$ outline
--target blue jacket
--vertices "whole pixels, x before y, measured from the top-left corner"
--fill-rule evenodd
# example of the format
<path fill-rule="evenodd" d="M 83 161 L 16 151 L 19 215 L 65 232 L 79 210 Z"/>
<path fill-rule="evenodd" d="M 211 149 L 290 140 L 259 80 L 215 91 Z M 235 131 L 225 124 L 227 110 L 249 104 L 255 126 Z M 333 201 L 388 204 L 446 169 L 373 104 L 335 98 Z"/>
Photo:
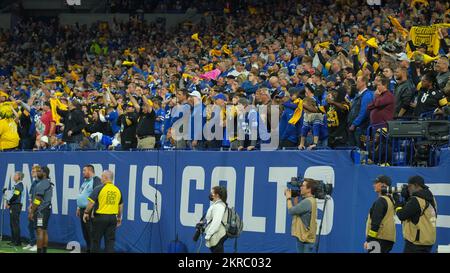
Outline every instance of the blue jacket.
<path fill-rule="evenodd" d="M 175 107 L 171 109 L 171 126 L 173 126 L 178 120 L 182 119 L 184 114 L 187 113 L 191 113 L 188 111 L 191 111 L 191 107 L 189 104 L 185 103 L 186 104 L 175 106 Z M 190 134 L 190 129 L 188 124 L 188 128 L 183 128 L 183 134 L 186 134 L 188 137 Z M 190 119 L 188 121 L 190 124 Z"/>
<path fill-rule="evenodd" d="M 352 104 L 352 108 L 350 110 L 349 116 L 351 124 L 357 127 L 363 126 L 364 127 L 369 118 L 369 114 L 367 110 L 368 105 L 373 101 L 374 97 L 374 92 L 368 89 L 365 90 L 362 95 L 358 94 L 357 94 L 353 100 Z"/>
<path fill-rule="evenodd" d="M 292 117 L 294 113 L 297 106 L 296 104 L 292 103 L 292 101 L 289 101 L 283 104 L 285 108 L 282 114 L 280 121 L 280 131 L 279 129 L 280 135 L 280 139 L 283 140 L 289 140 L 289 141 L 294 143 L 298 143 L 298 139 L 301 133 L 301 129 L 303 124 L 303 114 L 299 121 L 298 121 L 296 125 L 289 124 L 289 121 Z"/>
<path fill-rule="evenodd" d="M 190 121 L 191 137 L 192 140 L 203 140 L 203 130 L 204 126 L 206 123 L 206 117 L 203 113 L 206 107 L 203 103 L 201 103 L 191 108 L 192 109 Z M 201 120 L 201 125 L 195 125 L 197 121 L 195 120 Z"/>
<path fill-rule="evenodd" d="M 78 197 L 77 198 L 77 207 L 80 208 L 86 208 L 88 204 L 88 198 L 92 192 L 94 188 L 100 185 L 101 185 L 101 183 L 100 178 L 96 177 L 91 178 L 83 181 L 83 182 L 80 188 Z"/>
<path fill-rule="evenodd" d="M 120 127 L 117 123 L 118 117 L 119 117 L 118 112 L 114 110 L 115 111 L 110 112 L 110 114 L 106 116 L 106 118 L 109 122 L 111 126 L 113 134 L 115 135 L 116 133 L 120 131 Z"/>
<path fill-rule="evenodd" d="M 241 86 L 245 91 L 247 95 L 248 96 L 256 92 L 259 87 L 258 84 L 252 85 L 253 84 L 249 81 L 244 81 Z"/>

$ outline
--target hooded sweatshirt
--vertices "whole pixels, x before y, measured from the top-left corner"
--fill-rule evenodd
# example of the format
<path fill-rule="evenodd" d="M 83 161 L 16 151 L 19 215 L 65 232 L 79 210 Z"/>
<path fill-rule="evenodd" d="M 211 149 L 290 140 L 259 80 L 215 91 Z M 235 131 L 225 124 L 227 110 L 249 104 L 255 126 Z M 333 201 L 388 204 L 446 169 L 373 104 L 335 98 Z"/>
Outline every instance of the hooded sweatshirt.
<path fill-rule="evenodd" d="M 404 221 L 409 219 L 411 220 L 413 224 L 418 224 L 421 213 L 421 209 L 419 203 L 416 198 L 410 198 L 402 209 L 397 212 L 397 217 L 398 215 L 399 220 Z M 412 196 L 416 196 L 425 200 L 430 203 L 431 206 L 436 209 L 436 205 L 434 201 L 433 195 L 429 189 L 427 188 L 426 188 L 412 194 Z"/>

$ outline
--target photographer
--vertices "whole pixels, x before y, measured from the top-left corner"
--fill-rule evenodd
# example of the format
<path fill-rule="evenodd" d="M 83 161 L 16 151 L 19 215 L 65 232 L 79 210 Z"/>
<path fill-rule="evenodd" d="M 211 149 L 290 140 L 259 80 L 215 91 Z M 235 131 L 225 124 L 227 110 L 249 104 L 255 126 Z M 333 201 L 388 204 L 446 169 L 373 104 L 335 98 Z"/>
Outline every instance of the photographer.
<path fill-rule="evenodd" d="M 429 253 L 436 240 L 436 229 L 437 205 L 433 195 L 426 184 L 425 186 L 424 179 L 420 176 L 414 176 L 409 178 L 407 186 L 402 188 L 401 196 L 404 201 L 400 201 L 400 197 L 396 193 L 394 196 L 396 203 L 396 211 L 398 218 L 402 221 L 403 229 L 403 236 L 405 239 L 404 253 Z"/>
<path fill-rule="evenodd" d="M 374 250 L 368 249 L 368 242 L 375 241 L 379 243 L 381 253 L 388 253 L 391 251 L 396 239 L 396 232 L 394 218 L 395 213 L 394 204 L 391 196 L 387 194 L 387 187 L 391 187 L 391 179 L 387 176 L 381 175 L 376 178 L 373 185 L 374 190 L 379 196 L 370 209 L 366 225 L 366 241 L 364 244 L 364 249 L 368 250 L 369 253 Z"/>
<path fill-rule="evenodd" d="M 296 237 L 298 253 L 312 253 L 316 239 L 317 222 L 316 224 L 317 216 L 317 204 L 315 196 L 318 186 L 318 181 L 309 178 L 305 178 L 300 188 L 301 201 L 297 203 L 296 199 L 293 205 L 292 198 L 292 190 L 288 189 L 285 190 L 285 194 L 287 201 L 288 214 L 293 215 L 291 231 L 292 236 Z"/>
<path fill-rule="evenodd" d="M 206 221 L 205 234 L 206 246 L 209 247 L 212 253 L 224 253 L 224 248 L 223 244 L 227 238 L 226 235 L 226 231 L 225 227 L 222 222 L 226 207 L 227 192 L 226 187 L 216 186 L 212 188 L 209 198 L 213 203 L 209 208 L 206 214 Z"/>

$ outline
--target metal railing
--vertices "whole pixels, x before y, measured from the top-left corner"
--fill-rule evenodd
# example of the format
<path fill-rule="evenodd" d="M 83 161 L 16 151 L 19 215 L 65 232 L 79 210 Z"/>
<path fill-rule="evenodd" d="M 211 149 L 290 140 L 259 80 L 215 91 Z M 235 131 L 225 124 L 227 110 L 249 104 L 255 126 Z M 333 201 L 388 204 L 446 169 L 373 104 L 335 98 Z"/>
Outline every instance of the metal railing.
<path fill-rule="evenodd" d="M 435 166 L 439 164 L 439 158 L 440 150 L 449 146 L 449 142 L 443 142 L 429 141 L 424 137 L 395 137 L 390 135 L 388 125 L 384 123 L 370 125 L 366 130 L 365 141 L 365 148 L 360 152 L 362 156 L 361 161 L 362 164 L 373 164 L 387 166 Z M 438 120 L 443 116 L 436 115 L 434 111 L 424 113 L 419 116 L 419 120 Z M 401 119 L 404 120 L 411 120 L 409 119 Z"/>

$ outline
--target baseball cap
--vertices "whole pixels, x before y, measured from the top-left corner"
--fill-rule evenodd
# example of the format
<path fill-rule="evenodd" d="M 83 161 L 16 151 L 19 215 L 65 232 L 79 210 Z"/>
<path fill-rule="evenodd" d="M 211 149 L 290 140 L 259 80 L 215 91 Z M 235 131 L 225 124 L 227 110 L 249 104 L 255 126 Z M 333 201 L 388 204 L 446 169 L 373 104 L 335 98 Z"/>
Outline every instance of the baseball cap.
<path fill-rule="evenodd" d="M 376 183 L 380 182 L 387 185 L 387 186 L 391 186 L 392 183 L 390 177 L 389 177 L 385 175 L 379 175 L 374 181 L 374 183 Z"/>
<path fill-rule="evenodd" d="M 47 144 L 49 144 L 49 140 L 47 136 L 45 136 L 45 135 L 41 137 L 40 140 L 41 141 Z"/>
<path fill-rule="evenodd" d="M 413 176 L 408 179 L 408 185 L 412 185 L 412 184 L 420 186 L 423 188 L 428 188 L 428 186 L 426 186 L 424 181 L 423 177 L 416 175 L 417 176 Z"/>
<path fill-rule="evenodd" d="M 194 92 L 189 93 L 189 96 L 197 97 L 197 98 L 201 99 L 201 95 L 200 92 L 196 91 L 192 91 Z"/>
<path fill-rule="evenodd" d="M 278 98 L 284 98 L 285 96 L 285 92 L 281 91 L 280 91 L 273 97 Z"/>
<path fill-rule="evenodd" d="M 282 49 L 281 51 L 280 49 L 279 55 L 282 56 L 289 53 L 290 54 L 288 50 L 286 49 Z"/>
<path fill-rule="evenodd" d="M 214 100 L 221 99 L 225 101 L 227 101 L 227 99 L 225 95 L 221 93 L 220 93 L 212 98 L 216 99 Z"/>
<path fill-rule="evenodd" d="M 170 93 L 166 93 L 165 96 L 166 101 L 167 100 L 171 98 L 172 98 L 172 94 Z"/>
<path fill-rule="evenodd" d="M 307 88 L 312 92 L 314 93 L 315 91 L 315 87 L 312 85 L 308 83 L 306 83 L 305 86 L 305 88 Z"/>
<path fill-rule="evenodd" d="M 403 52 L 401 53 L 396 54 L 398 62 L 399 61 L 409 61 L 409 60 L 406 53 Z"/>

